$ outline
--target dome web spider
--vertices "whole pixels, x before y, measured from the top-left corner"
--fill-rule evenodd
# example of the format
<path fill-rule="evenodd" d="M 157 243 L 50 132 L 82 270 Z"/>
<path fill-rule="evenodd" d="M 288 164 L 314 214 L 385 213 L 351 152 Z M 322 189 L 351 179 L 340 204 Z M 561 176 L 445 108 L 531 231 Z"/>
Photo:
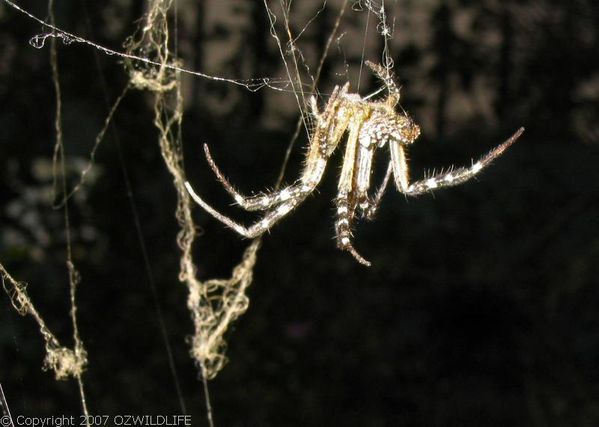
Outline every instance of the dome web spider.
<path fill-rule="evenodd" d="M 249 196 L 242 195 L 229 183 L 212 158 L 206 144 L 204 148 L 208 163 L 223 186 L 240 207 L 248 211 L 265 211 L 261 219 L 247 227 L 220 213 L 196 194 L 189 182 L 184 183 L 194 201 L 215 218 L 244 237 L 253 238 L 266 232 L 302 202 L 312 193 L 321 180 L 329 158 L 338 146 L 346 133 L 348 134 L 335 203 L 337 216 L 335 227 L 338 248 L 347 251 L 361 264 L 371 266 L 369 262 L 358 253 L 352 244 L 352 225 L 358 211 L 366 219 L 373 219 L 392 175 L 397 190 L 405 195 L 416 196 L 439 188 L 458 185 L 474 177 L 507 149 L 520 137 L 525 128 L 520 128 L 509 138 L 470 166 L 453 169 L 410 183 L 405 148 L 413 143 L 420 134 L 420 129 L 406 113 L 394 111 L 400 99 L 400 91 L 389 71 L 382 66 L 366 61 L 367 66 L 385 83 L 388 94 L 384 100 L 370 101 L 358 94 L 348 93 L 350 83 L 335 87 L 323 111 L 319 111 L 315 97 L 311 98 L 309 107 L 317 125 L 310 138 L 308 150 L 300 178 L 293 184 L 276 191 Z M 373 196 L 369 195 L 375 151 L 389 145 L 390 158 L 383 182 Z"/>

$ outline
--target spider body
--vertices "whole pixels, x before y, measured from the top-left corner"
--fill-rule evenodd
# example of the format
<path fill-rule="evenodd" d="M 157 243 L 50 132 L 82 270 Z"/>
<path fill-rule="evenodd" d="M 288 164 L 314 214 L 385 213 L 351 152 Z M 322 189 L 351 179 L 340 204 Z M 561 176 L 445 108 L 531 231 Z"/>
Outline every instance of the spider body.
<path fill-rule="evenodd" d="M 506 150 L 520 136 L 524 129 L 520 129 L 506 141 L 481 158 L 469 168 L 464 167 L 447 171 L 410 184 L 405 149 L 420 136 L 420 129 L 407 114 L 394 111 L 400 99 L 400 91 L 386 68 L 367 62 L 372 71 L 384 82 L 388 92 L 387 97 L 380 101 L 372 101 L 348 92 L 349 84 L 334 89 L 324 109 L 319 111 L 316 100 L 312 96 L 310 106 L 316 125 L 311 137 L 301 177 L 293 184 L 276 191 L 247 197 L 239 193 L 228 181 L 214 162 L 206 145 L 204 147 L 207 160 L 220 182 L 242 208 L 249 211 L 265 211 L 263 217 L 251 226 L 245 227 L 219 212 L 198 196 L 186 181 L 186 187 L 195 201 L 214 217 L 243 236 L 250 238 L 260 236 L 301 203 L 318 185 L 324 173 L 327 162 L 347 133 L 347 138 L 336 200 L 336 219 L 335 226 L 337 245 L 340 249 L 350 252 L 356 260 L 365 265 L 371 265 L 352 246 L 352 226 L 358 213 L 369 220 L 373 218 L 392 175 L 397 190 L 407 195 L 414 196 L 442 187 L 458 185 L 472 178 Z M 379 188 L 372 197 L 369 193 L 375 153 L 388 145 L 390 158 L 385 176 Z"/>

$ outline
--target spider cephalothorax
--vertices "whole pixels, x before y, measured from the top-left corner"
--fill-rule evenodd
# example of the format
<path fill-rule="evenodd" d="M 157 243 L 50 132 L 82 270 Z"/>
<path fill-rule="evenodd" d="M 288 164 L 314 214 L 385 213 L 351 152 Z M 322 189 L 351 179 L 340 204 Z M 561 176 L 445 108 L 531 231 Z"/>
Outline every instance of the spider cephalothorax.
<path fill-rule="evenodd" d="M 470 166 L 450 170 L 413 183 L 409 182 L 408 167 L 404 147 L 413 143 L 420 133 L 420 129 L 406 113 L 394 111 L 400 99 L 400 92 L 388 70 L 381 66 L 367 62 L 372 71 L 384 82 L 388 92 L 386 99 L 379 101 L 372 101 L 348 92 L 349 84 L 335 87 L 324 109 L 319 111 L 316 100 L 313 96 L 310 105 L 316 126 L 311 135 L 307 154 L 301 177 L 293 184 L 276 191 L 247 197 L 237 192 L 224 176 L 213 160 L 206 145 L 204 147 L 209 164 L 225 188 L 242 208 L 249 211 L 265 211 L 261 219 L 249 227 L 243 226 L 217 211 L 197 195 L 186 181 L 186 187 L 195 201 L 214 217 L 243 236 L 251 238 L 261 235 L 296 207 L 316 188 L 322 177 L 328 160 L 347 132 L 347 140 L 335 203 L 337 215 L 335 227 L 338 247 L 351 253 L 357 261 L 365 265 L 371 265 L 352 246 L 352 225 L 357 213 L 369 219 L 373 218 L 392 174 L 397 191 L 411 196 L 418 195 L 438 188 L 460 184 L 473 177 L 500 155 L 520 136 L 524 129 L 520 129 L 507 140 Z M 388 145 L 390 158 L 384 180 L 373 197 L 368 194 L 375 152 Z"/>

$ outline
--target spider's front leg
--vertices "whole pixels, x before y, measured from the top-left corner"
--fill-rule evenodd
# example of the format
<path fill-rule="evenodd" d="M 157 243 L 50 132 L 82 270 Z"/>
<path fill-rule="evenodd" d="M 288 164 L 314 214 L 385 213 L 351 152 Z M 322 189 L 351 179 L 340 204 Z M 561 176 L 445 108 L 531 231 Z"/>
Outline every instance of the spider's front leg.
<path fill-rule="evenodd" d="M 340 111 L 340 99 L 348 93 L 348 83 L 343 87 L 335 87 L 323 112 L 319 113 L 315 98 L 311 98 L 311 111 L 317 121 L 317 126 L 311 140 L 302 175 L 295 183 L 282 189 L 268 193 L 259 194 L 254 196 L 246 196 L 237 191 L 220 170 L 211 156 L 208 146 L 204 144 L 204 151 L 209 165 L 225 189 L 243 209 L 250 211 L 267 210 L 294 198 L 304 198 L 312 192 L 321 179 L 326 162 L 338 144 L 347 127 L 348 117 Z"/>
<path fill-rule="evenodd" d="M 426 179 L 420 180 L 410 184 L 408 182 L 408 173 L 407 164 L 403 147 L 398 144 L 391 144 L 391 155 L 393 167 L 393 172 L 396 186 L 399 191 L 405 194 L 414 196 L 422 194 L 442 187 L 458 185 L 465 182 L 474 177 L 490 164 L 493 160 L 502 155 L 520 136 L 524 132 L 524 128 L 520 128 L 506 141 L 492 150 L 469 167 L 463 167 L 438 174 Z"/>
<path fill-rule="evenodd" d="M 248 227 L 242 225 L 216 210 L 195 193 L 189 182 L 184 183 L 193 200 L 215 218 L 241 235 L 248 238 L 254 238 L 269 230 L 273 225 L 301 203 L 314 189 L 320 181 L 324 172 L 328 156 L 320 155 L 308 161 L 301 179 L 297 184 L 271 194 L 244 199 L 242 206 L 247 207 L 246 211 L 259 209 L 264 210 L 271 208 L 261 219 Z M 231 185 L 224 178 L 217 169 L 217 175 L 225 187 L 230 192 L 234 191 Z"/>
<path fill-rule="evenodd" d="M 318 180 L 318 175 L 311 175 L 315 171 L 305 172 L 304 175 L 308 174 L 313 178 L 301 180 L 295 184 L 274 192 L 252 196 L 246 196 L 238 192 L 219 169 L 211 155 L 207 144 L 204 144 L 205 155 L 209 165 L 227 192 L 234 198 L 235 202 L 244 209 L 248 211 L 267 210 L 275 206 L 294 198 L 300 197 L 309 192 L 313 189 L 311 185 L 305 185 L 305 181 L 309 183 Z"/>
<path fill-rule="evenodd" d="M 301 177 L 296 184 L 273 193 L 250 197 L 245 197 L 237 192 L 220 171 L 212 159 L 208 150 L 205 148 L 207 157 L 211 167 L 225 188 L 236 200 L 243 207 L 247 210 L 268 210 L 260 220 L 248 227 L 242 225 L 219 212 L 202 199 L 193 189 L 188 181 L 184 184 L 194 201 L 215 218 L 245 237 L 254 238 L 269 230 L 273 225 L 285 216 L 305 199 L 316 187 L 323 176 L 327 161 L 337 146 L 346 129 L 350 118 L 349 114 L 343 114 L 342 105 L 338 99 L 347 92 L 348 84 L 342 88 L 336 87 L 324 111 L 317 118 L 318 123 L 315 131 L 310 141 L 310 145 Z"/>
<path fill-rule="evenodd" d="M 263 218 L 252 225 L 248 227 L 242 225 L 228 217 L 220 213 L 197 195 L 191 186 L 189 182 L 185 182 L 185 187 L 194 201 L 215 218 L 244 237 L 249 238 L 254 238 L 261 235 L 272 227 L 277 221 L 283 217 L 299 204 L 303 199 L 299 198 L 293 199 L 280 205 L 263 216 Z"/>

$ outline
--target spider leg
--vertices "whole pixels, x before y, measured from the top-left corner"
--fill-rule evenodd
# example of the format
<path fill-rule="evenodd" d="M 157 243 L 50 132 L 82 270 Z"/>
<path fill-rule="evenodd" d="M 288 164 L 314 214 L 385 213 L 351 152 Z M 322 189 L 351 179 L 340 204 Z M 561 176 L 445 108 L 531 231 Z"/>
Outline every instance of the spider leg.
<path fill-rule="evenodd" d="M 195 193 L 188 181 L 184 184 L 194 201 L 216 219 L 243 236 L 251 238 L 261 235 L 303 201 L 314 189 L 318 184 L 323 176 L 327 161 L 337 146 L 345 131 L 351 117 L 349 113 L 344 113 L 341 120 L 336 119 L 342 104 L 336 100 L 347 92 L 348 84 L 342 88 L 336 87 L 323 113 L 318 115 L 318 125 L 311 139 L 309 148 L 301 178 L 296 184 L 273 193 L 250 197 L 245 197 L 236 191 L 220 171 L 213 160 L 206 146 L 205 150 L 209 164 L 225 188 L 236 200 L 243 207 L 247 210 L 268 210 L 260 220 L 247 227 L 237 222 L 216 210 Z"/>
<path fill-rule="evenodd" d="M 312 111 L 319 123 L 312 138 L 305 164 L 301 177 L 296 183 L 274 192 L 260 194 L 253 196 L 246 196 L 237 191 L 220 170 L 211 156 L 208 146 L 204 145 L 205 154 L 209 165 L 225 189 L 243 209 L 250 211 L 267 210 L 294 198 L 303 197 L 312 192 L 321 180 L 327 160 L 337 146 L 347 127 L 349 116 L 343 118 L 340 123 L 335 123 L 335 116 L 339 107 L 337 100 L 348 91 L 347 83 L 343 88 L 335 87 L 324 112 L 319 113 L 315 98 L 311 97 L 311 105 Z"/>
<path fill-rule="evenodd" d="M 391 177 L 393 170 L 392 162 L 389 162 L 387 170 L 385 176 L 381 185 L 377 191 L 369 206 L 364 212 L 366 219 L 371 220 L 373 219 L 380 204 L 383 196 L 385 192 Z"/>
<path fill-rule="evenodd" d="M 309 179 L 307 177 L 303 180 L 298 181 L 297 183 L 274 192 L 252 196 L 246 196 L 238 192 L 220 170 L 214 161 L 208 147 L 205 143 L 204 148 L 205 154 L 209 165 L 225 189 L 243 209 L 248 211 L 267 210 L 278 204 L 297 197 L 304 193 L 311 192 L 314 188 L 310 185 L 306 186 L 303 182 L 315 182 L 316 185 L 321 179 L 317 174 Z"/>
<path fill-rule="evenodd" d="M 382 80 L 387 88 L 389 96 L 386 101 L 390 107 L 395 107 L 400 99 L 400 90 L 394 80 L 393 76 L 389 70 L 381 65 L 366 61 L 366 65 L 373 71 L 380 80 Z"/>
<path fill-rule="evenodd" d="M 370 183 L 374 153 L 374 147 L 363 144 L 360 138 L 360 144 L 358 151 L 356 162 L 356 170 L 355 185 L 357 193 L 356 196 L 359 208 L 363 211 L 367 209 L 370 203 L 367 193 L 370 186 Z"/>
<path fill-rule="evenodd" d="M 407 166 L 405 166 L 405 154 L 402 159 L 403 148 L 395 148 L 395 156 L 393 148 L 391 151 L 396 185 L 399 191 L 409 195 L 419 195 L 438 188 L 458 185 L 474 177 L 486 167 L 495 159 L 503 154 L 520 136 L 523 132 L 525 128 L 520 128 L 506 141 L 492 150 L 469 167 L 463 167 L 438 174 L 427 179 L 420 180 L 408 185 L 407 180 Z"/>
<path fill-rule="evenodd" d="M 358 138 L 359 143 L 355 167 L 355 183 L 356 201 L 358 206 L 364 217 L 369 210 L 371 203 L 368 193 L 370 186 L 374 156 L 375 151 L 379 142 L 380 137 L 370 130 L 365 122 Z"/>
<path fill-rule="evenodd" d="M 320 119 L 320 113 L 318 107 L 317 101 L 315 96 L 311 96 L 309 100 L 309 104 L 308 105 L 310 109 L 310 112 L 317 120 Z"/>
<path fill-rule="evenodd" d="M 349 192 L 339 192 L 336 199 L 337 215 L 337 220 L 335 225 L 336 231 L 337 245 L 339 249 L 347 251 L 360 263 L 366 266 L 371 266 L 371 263 L 358 253 L 351 241 L 352 238 L 351 225 L 353 221 L 355 206 L 355 201 L 351 200 Z"/>
<path fill-rule="evenodd" d="M 259 221 L 248 227 L 241 225 L 230 218 L 219 212 L 197 195 L 189 183 L 184 183 L 193 200 L 215 218 L 244 237 L 252 238 L 262 234 L 266 231 L 304 200 L 314 189 L 320 181 L 326 167 L 327 156 L 322 155 L 317 157 L 306 165 L 304 173 L 298 183 L 277 192 L 245 199 L 238 193 L 234 189 L 214 165 L 217 176 L 225 187 L 246 210 L 269 210 Z"/>
<path fill-rule="evenodd" d="M 404 146 L 398 141 L 392 141 L 390 144 L 391 166 L 393 174 L 395 185 L 398 190 L 403 193 L 408 193 L 408 188 L 409 174 L 407 160 L 405 153 Z"/>
<path fill-rule="evenodd" d="M 351 241 L 352 235 L 351 230 L 351 226 L 354 216 L 356 205 L 355 195 L 352 191 L 353 181 L 353 171 L 355 167 L 359 128 L 362 121 L 356 120 L 350 127 L 348 139 L 340 178 L 338 187 L 339 191 L 336 199 L 337 217 L 335 225 L 337 244 L 339 249 L 348 251 L 358 262 L 369 267 L 371 263 L 361 256 L 352 245 Z"/>
<path fill-rule="evenodd" d="M 185 182 L 186 188 L 193 200 L 216 219 L 246 238 L 253 238 L 258 236 L 269 230 L 275 223 L 286 215 L 300 203 L 304 200 L 306 196 L 301 196 L 291 199 L 268 212 L 258 221 L 248 227 L 242 225 L 227 216 L 220 213 L 197 195 L 189 182 Z"/>

